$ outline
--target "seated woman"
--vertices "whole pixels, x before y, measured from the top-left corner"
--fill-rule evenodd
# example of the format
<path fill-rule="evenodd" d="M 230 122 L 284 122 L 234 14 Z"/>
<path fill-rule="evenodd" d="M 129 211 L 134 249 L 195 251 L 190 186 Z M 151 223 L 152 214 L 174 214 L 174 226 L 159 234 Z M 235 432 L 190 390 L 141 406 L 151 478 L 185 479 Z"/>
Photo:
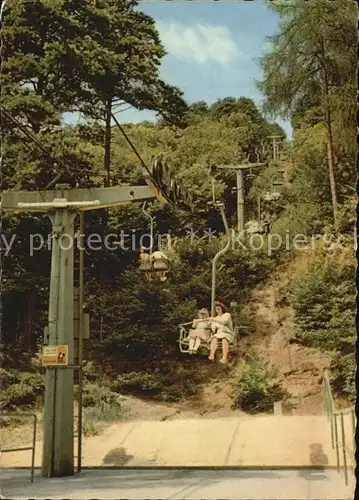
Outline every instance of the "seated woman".
<path fill-rule="evenodd" d="M 208 320 L 209 314 L 207 309 L 203 308 L 198 312 L 198 318 L 194 319 L 192 323 L 192 329 L 191 329 L 188 337 L 189 339 L 189 353 L 192 354 L 196 353 L 201 344 L 201 340 L 207 341 L 209 337 L 211 324 Z"/>
<path fill-rule="evenodd" d="M 211 328 L 213 333 L 211 344 L 211 350 L 208 360 L 214 361 L 216 352 L 218 347 L 218 340 L 222 340 L 222 359 L 219 361 L 222 363 L 226 363 L 227 361 L 229 349 L 229 344 L 233 343 L 234 337 L 234 333 L 232 319 L 230 313 L 227 312 L 225 306 L 220 302 L 215 302 L 215 310 L 217 315 L 214 317 L 210 317 L 209 320 L 211 323 Z"/>
<path fill-rule="evenodd" d="M 153 252 L 151 256 L 151 261 L 153 268 L 153 270 L 157 271 L 157 277 L 158 275 L 161 281 L 165 281 L 167 279 L 167 275 L 169 270 L 169 259 L 164 252 L 158 250 L 158 251 Z"/>

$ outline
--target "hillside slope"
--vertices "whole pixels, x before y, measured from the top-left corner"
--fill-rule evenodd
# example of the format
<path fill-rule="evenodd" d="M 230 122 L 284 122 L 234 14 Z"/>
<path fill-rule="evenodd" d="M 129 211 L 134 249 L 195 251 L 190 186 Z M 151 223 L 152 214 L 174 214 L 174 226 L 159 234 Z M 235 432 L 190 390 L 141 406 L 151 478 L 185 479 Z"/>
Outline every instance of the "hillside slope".
<path fill-rule="evenodd" d="M 292 396 L 288 402 L 292 414 L 301 415 L 318 415 L 322 413 L 321 380 L 324 369 L 328 368 L 333 355 L 329 352 L 323 352 L 317 349 L 303 346 L 295 342 L 293 310 L 285 298 L 286 292 L 297 275 L 303 272 L 309 265 L 314 254 L 300 255 L 288 265 L 282 267 L 270 280 L 254 289 L 248 299 L 244 312 L 250 320 L 253 332 L 248 335 L 243 335 L 236 350 L 235 355 L 239 360 L 242 355 L 251 352 L 257 352 L 270 362 L 279 372 L 283 378 L 283 384 Z M 232 372 L 222 370 L 216 380 L 204 385 L 201 400 L 197 405 L 205 408 L 219 411 L 222 415 L 228 416 L 232 414 L 231 405 L 231 378 Z M 230 366 L 235 367 L 236 361 L 232 361 Z"/>

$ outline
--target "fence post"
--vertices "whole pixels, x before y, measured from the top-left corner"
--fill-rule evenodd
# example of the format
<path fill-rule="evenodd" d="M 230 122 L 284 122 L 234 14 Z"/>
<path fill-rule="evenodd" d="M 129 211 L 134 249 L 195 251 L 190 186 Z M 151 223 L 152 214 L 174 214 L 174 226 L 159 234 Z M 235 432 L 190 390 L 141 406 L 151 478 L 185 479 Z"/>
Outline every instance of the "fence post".
<path fill-rule="evenodd" d="M 356 428 L 355 416 L 355 412 L 354 407 L 351 411 L 352 428 L 353 432 L 353 452 L 355 456 L 356 448 L 356 440 L 355 436 Z"/>
<path fill-rule="evenodd" d="M 33 416 L 34 418 L 33 426 L 34 424 L 33 437 L 33 441 L 32 445 L 33 445 L 32 453 L 31 472 L 31 482 L 35 481 L 34 480 L 34 475 L 35 459 L 35 455 L 36 439 L 37 421 L 37 417 L 35 413 Z"/>
<path fill-rule="evenodd" d="M 331 430 L 331 441 L 332 449 L 334 449 L 334 432 L 333 411 L 332 402 L 330 396 L 330 387 L 327 372 L 324 373 L 323 382 L 323 395 L 325 411 L 327 418 L 330 422 Z"/>
<path fill-rule="evenodd" d="M 344 417 L 343 412 L 340 412 L 341 423 L 342 433 L 342 442 L 343 458 L 344 466 L 345 480 L 345 484 L 348 485 L 348 477 L 347 464 L 346 449 L 345 436 L 344 421 Z"/>
<path fill-rule="evenodd" d="M 334 427 L 333 416 L 333 412 L 330 417 L 331 433 L 331 437 L 332 449 L 334 449 Z"/>
<path fill-rule="evenodd" d="M 335 412 L 333 416 L 334 418 L 334 428 L 335 442 L 335 446 L 337 462 L 337 470 L 339 473 L 340 469 L 340 459 L 339 452 L 338 433 L 337 419 L 337 415 Z"/>
<path fill-rule="evenodd" d="M 6 449 L 0 447 L 0 455 L 3 453 L 21 451 L 30 451 L 30 449 L 32 453 L 31 460 L 31 482 L 35 481 L 34 480 L 35 457 L 36 445 L 37 416 L 33 413 L 2 412 L 0 416 L 1 417 L 29 418 L 28 417 L 33 418 L 33 433 L 32 446 L 30 447 L 26 446 L 24 447 L 4 448 Z M 0 493 L 0 498 L 2 498 L 1 495 Z"/>

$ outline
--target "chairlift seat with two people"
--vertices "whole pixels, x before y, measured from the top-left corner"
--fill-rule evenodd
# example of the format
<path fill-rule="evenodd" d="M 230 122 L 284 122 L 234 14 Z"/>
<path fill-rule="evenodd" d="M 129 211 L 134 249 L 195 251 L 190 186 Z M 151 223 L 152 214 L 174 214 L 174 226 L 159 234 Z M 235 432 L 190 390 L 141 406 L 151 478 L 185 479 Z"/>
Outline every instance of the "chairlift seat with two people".
<path fill-rule="evenodd" d="M 139 268 L 144 274 L 148 281 L 152 281 L 154 280 L 163 282 L 167 280 L 171 265 L 169 257 L 162 251 L 160 249 L 152 252 L 152 243 L 154 239 L 154 217 L 149 212 L 145 210 L 147 202 L 144 202 L 142 209 L 145 216 L 150 219 L 150 236 L 151 246 L 150 253 L 147 253 L 145 247 L 140 247 Z"/>
<path fill-rule="evenodd" d="M 194 354 L 194 351 L 190 347 L 190 336 L 189 336 L 192 325 L 192 321 L 179 324 L 179 344 L 180 352 L 188 354 Z M 195 352 L 200 353 L 207 354 L 210 352 L 211 344 L 213 336 L 213 332 L 209 328 L 207 331 L 207 340 L 201 342 L 199 349 Z M 238 326 L 234 326 L 233 333 L 233 341 L 232 345 L 235 346 L 238 344 L 239 336 L 239 332 L 240 328 Z"/>
<path fill-rule="evenodd" d="M 264 229 L 263 224 L 260 222 L 254 219 L 249 221 L 245 224 L 245 232 L 248 234 L 261 234 L 265 232 Z"/>
<path fill-rule="evenodd" d="M 167 255 L 163 252 L 159 250 L 153 252 L 149 254 L 147 253 L 145 248 L 141 247 L 140 251 L 139 266 L 140 270 L 144 272 L 145 276 L 148 281 L 158 280 L 162 282 L 166 281 L 168 277 L 170 270 L 170 260 Z"/>
<path fill-rule="evenodd" d="M 269 191 L 265 193 L 262 196 L 263 201 L 270 202 L 278 201 L 280 199 L 281 195 L 281 193 L 276 191 Z"/>
<path fill-rule="evenodd" d="M 210 317 L 207 309 L 201 309 L 197 318 L 190 322 L 183 323 L 179 325 L 180 332 L 179 339 L 179 348 L 182 353 L 193 354 L 201 353 L 202 354 L 209 354 L 209 360 L 214 361 L 216 352 L 219 349 L 222 353 L 221 363 L 226 363 L 227 361 L 229 346 L 235 346 L 238 344 L 240 327 L 234 325 L 231 313 L 227 309 L 221 302 L 214 302 L 215 316 Z M 233 302 L 231 307 L 237 304 Z"/>

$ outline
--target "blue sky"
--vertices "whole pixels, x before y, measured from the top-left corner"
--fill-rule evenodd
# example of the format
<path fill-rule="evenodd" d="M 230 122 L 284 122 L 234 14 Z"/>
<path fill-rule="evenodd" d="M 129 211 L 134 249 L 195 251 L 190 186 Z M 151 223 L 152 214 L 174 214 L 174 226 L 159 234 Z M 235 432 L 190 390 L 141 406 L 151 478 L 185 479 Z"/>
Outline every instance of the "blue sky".
<path fill-rule="evenodd" d="M 276 14 L 269 10 L 262 0 L 247 1 L 243 0 L 192 0 L 142 0 L 138 8 L 151 16 L 155 21 L 163 44 L 167 52 L 161 67 L 161 75 L 167 82 L 180 88 L 184 93 L 185 99 L 190 103 L 203 100 L 210 104 L 219 98 L 230 96 L 237 97 L 243 96 L 252 98 L 259 106 L 263 98 L 256 87 L 255 80 L 260 78 L 261 72 L 258 59 L 266 50 L 267 44 L 266 37 L 277 32 L 279 20 Z M 154 119 L 155 114 L 149 111 L 139 111 L 132 109 L 116 115 L 122 123 Z M 291 138 L 290 124 L 277 120 Z"/>

